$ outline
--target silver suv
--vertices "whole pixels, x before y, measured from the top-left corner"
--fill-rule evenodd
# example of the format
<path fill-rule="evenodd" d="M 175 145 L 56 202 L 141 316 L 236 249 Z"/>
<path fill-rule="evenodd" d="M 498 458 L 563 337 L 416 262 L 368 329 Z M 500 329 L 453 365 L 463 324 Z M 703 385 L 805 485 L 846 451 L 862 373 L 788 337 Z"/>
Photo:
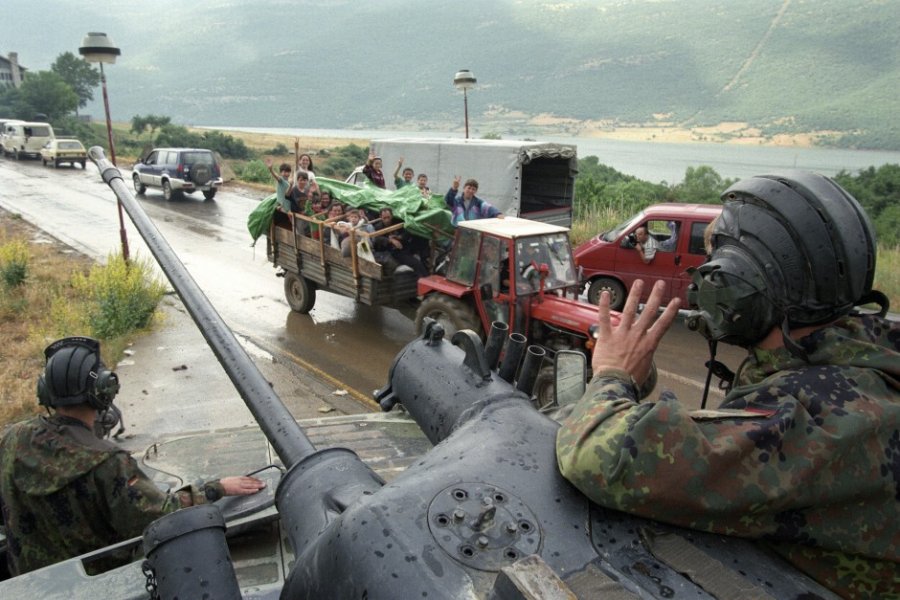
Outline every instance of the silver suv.
<path fill-rule="evenodd" d="M 175 196 L 200 190 L 208 201 L 213 199 L 218 189 L 223 183 L 220 170 L 212 151 L 207 149 L 185 148 L 156 148 L 134 165 L 132 178 L 135 191 L 140 195 L 145 193 L 148 187 L 161 188 L 167 201 Z"/>

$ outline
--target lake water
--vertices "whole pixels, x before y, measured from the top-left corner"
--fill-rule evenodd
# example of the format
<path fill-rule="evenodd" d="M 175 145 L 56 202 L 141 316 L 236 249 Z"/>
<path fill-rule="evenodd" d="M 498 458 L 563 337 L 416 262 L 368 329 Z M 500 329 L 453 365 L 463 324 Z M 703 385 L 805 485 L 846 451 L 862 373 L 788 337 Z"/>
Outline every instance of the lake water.
<path fill-rule="evenodd" d="M 712 166 L 721 176 L 729 178 L 745 177 L 788 168 L 796 168 L 832 175 L 844 169 L 852 173 L 870 166 L 877 167 L 887 163 L 900 164 L 900 152 L 812 148 L 791 148 L 764 146 L 748 146 L 731 144 L 642 142 L 592 138 L 542 136 L 534 138 L 539 141 L 576 144 L 579 157 L 597 156 L 601 162 L 627 174 L 649 181 L 675 183 L 682 181 L 687 167 L 705 165 Z M 345 130 L 216 126 L 207 128 L 257 132 L 291 136 L 330 137 L 344 139 L 371 139 L 405 137 L 421 138 L 434 137 L 462 137 L 444 132 L 422 132 L 371 130 Z M 503 139 L 520 139 L 512 136 Z"/>

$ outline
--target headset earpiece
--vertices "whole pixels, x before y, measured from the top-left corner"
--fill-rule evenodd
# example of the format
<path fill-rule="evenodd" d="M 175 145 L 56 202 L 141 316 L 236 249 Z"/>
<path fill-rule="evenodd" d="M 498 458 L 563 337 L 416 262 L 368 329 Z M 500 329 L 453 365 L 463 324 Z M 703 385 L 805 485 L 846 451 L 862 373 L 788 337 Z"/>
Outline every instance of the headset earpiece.
<path fill-rule="evenodd" d="M 89 402 L 94 409 L 101 410 L 106 410 L 113 401 L 120 388 L 119 380 L 115 372 L 106 369 L 102 362 L 96 374 L 96 379 L 93 379 L 93 389 L 89 391 Z"/>

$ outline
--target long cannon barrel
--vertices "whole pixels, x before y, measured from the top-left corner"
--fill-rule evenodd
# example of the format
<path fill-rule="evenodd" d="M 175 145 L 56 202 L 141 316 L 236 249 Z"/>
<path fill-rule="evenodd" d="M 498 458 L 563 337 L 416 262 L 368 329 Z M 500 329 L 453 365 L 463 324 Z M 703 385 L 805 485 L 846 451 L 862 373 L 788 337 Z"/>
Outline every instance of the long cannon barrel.
<path fill-rule="evenodd" d="M 175 253 L 135 199 L 126 185 L 118 168 L 106 159 L 102 148 L 96 146 L 89 149 L 89 156 L 97 166 L 103 179 L 114 192 L 165 274 L 240 395 L 274 448 L 275 452 L 288 469 L 317 451 L 288 410 L 183 265 Z"/>

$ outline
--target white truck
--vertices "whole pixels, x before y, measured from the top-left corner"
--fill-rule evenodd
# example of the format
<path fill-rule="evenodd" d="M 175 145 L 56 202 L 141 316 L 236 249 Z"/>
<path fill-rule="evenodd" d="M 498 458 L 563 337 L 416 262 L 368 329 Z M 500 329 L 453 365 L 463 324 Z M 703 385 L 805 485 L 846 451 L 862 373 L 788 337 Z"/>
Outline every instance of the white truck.
<path fill-rule="evenodd" d="M 372 140 L 371 148 L 382 161 L 386 185 L 390 189 L 394 188 L 393 174 L 399 160 L 403 158 L 403 167 L 413 168 L 416 176 L 423 173 L 428 176 L 428 185 L 432 193 L 444 196 L 457 175 L 464 181 L 471 178 L 479 182 L 478 196 L 496 207 L 507 215 L 536 220 L 567 227 L 571 225 L 575 178 L 577 171 L 577 149 L 575 145 L 532 141 L 438 138 L 397 138 Z M 360 184 L 365 177 L 359 167 L 347 181 Z"/>

